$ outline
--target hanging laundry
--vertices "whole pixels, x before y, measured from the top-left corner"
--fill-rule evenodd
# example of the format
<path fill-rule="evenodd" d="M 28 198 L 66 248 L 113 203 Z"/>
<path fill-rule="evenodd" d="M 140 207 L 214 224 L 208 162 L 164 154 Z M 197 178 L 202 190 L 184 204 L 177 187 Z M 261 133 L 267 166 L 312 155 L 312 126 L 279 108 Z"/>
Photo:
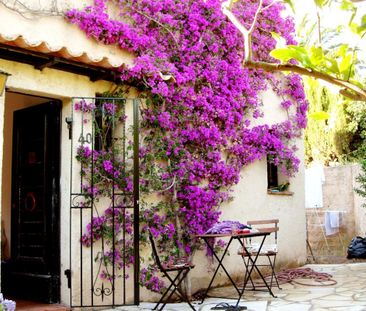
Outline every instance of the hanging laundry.
<path fill-rule="evenodd" d="M 338 211 L 326 211 L 324 215 L 325 232 L 327 236 L 335 234 L 339 232 L 340 216 L 340 212 Z"/>

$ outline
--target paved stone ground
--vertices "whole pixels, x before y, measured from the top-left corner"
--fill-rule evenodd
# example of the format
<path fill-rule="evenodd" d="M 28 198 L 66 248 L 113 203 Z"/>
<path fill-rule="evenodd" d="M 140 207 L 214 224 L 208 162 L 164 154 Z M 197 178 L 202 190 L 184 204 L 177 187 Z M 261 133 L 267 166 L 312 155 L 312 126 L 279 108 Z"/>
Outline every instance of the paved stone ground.
<path fill-rule="evenodd" d="M 245 298 L 240 305 L 247 305 L 248 310 L 263 311 L 323 311 L 327 310 L 334 311 L 366 311 L 366 263 L 351 263 L 353 264 L 313 265 L 306 265 L 316 271 L 329 273 L 333 275 L 333 279 L 337 281 L 337 284 L 328 286 L 321 286 L 311 281 L 307 286 L 294 283 L 287 283 L 282 285 L 282 290 L 275 288 L 274 292 L 277 298 L 271 297 L 268 292 L 260 291 L 245 291 Z M 203 305 L 195 303 L 196 311 L 202 311 L 209 310 L 218 303 L 223 302 L 235 302 L 235 300 L 228 300 L 235 297 L 235 291 L 230 287 L 222 287 L 210 291 L 210 296 L 222 296 L 228 299 L 211 298 L 206 299 Z M 130 311 L 141 311 L 152 310 L 154 304 L 148 303 L 143 303 L 138 307 L 123 307 L 117 308 L 117 310 Z M 191 310 L 187 304 L 180 303 L 178 304 L 170 304 L 163 310 L 170 311 L 187 311 Z"/>

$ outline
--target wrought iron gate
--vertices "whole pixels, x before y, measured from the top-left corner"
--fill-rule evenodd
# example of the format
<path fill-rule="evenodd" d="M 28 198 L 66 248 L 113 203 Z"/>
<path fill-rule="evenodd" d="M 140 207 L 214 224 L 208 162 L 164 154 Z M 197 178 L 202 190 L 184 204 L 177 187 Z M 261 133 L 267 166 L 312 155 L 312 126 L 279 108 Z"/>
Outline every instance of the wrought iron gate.
<path fill-rule="evenodd" d="M 139 170 L 138 147 L 139 142 L 138 127 L 138 111 L 139 99 L 108 98 L 98 97 L 96 98 L 73 98 L 72 117 L 67 119 L 71 144 L 70 195 L 70 269 L 65 271 L 70 289 L 70 303 L 71 307 L 112 306 L 139 304 L 139 298 Z"/>

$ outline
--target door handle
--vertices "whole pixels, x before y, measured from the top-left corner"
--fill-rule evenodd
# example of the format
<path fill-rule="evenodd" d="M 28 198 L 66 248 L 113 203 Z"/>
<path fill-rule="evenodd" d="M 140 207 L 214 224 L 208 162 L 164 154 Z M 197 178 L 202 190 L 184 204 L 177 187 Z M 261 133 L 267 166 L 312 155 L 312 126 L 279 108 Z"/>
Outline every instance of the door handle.
<path fill-rule="evenodd" d="M 34 211 L 36 207 L 36 200 L 35 196 L 33 192 L 28 192 L 24 200 L 25 200 L 25 209 L 30 212 Z M 28 200 L 30 200 L 31 204 L 30 208 L 29 206 L 28 208 Z"/>

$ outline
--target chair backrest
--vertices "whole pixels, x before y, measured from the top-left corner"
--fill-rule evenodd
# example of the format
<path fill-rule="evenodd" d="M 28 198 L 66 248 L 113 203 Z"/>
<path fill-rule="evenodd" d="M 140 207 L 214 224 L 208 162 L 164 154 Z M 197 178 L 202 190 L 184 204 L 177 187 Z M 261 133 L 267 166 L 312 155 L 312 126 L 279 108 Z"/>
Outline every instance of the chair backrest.
<path fill-rule="evenodd" d="M 274 232 L 275 236 L 275 242 L 277 245 L 277 233 L 279 230 L 279 219 L 270 219 L 268 220 L 255 220 L 247 221 L 247 224 L 252 227 L 254 227 L 260 231 L 261 232 Z"/>
<path fill-rule="evenodd" d="M 155 262 L 159 268 L 160 269 L 162 269 L 163 268 L 157 251 L 153 234 L 151 232 L 149 228 L 148 230 L 149 238 L 151 245 L 152 251 L 152 255 Z"/>

